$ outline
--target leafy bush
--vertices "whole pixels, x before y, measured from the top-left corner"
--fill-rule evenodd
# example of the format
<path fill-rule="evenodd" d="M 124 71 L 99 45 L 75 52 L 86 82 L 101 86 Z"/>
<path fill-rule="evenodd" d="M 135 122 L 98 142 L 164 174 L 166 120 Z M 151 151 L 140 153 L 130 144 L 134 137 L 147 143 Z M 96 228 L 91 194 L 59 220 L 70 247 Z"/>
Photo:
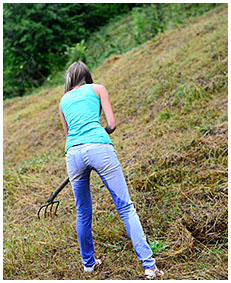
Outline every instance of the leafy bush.
<path fill-rule="evenodd" d="M 87 47 L 85 45 L 85 40 L 83 39 L 78 43 L 76 44 L 72 47 L 67 46 L 67 49 L 65 53 L 68 57 L 68 59 L 67 66 L 71 65 L 74 62 L 80 60 L 84 62 L 86 62 L 86 57 Z"/>
<path fill-rule="evenodd" d="M 42 85 L 47 76 L 64 68 L 69 58 L 65 52 L 67 46 L 71 46 L 75 43 L 80 42 L 76 52 L 82 54 L 81 47 L 81 40 L 88 38 L 90 34 L 106 23 L 114 16 L 128 11 L 137 4 L 123 4 L 119 3 L 109 4 L 88 3 L 84 4 L 44 3 L 5 3 L 3 7 L 4 63 L 4 97 L 22 96 L 26 91 L 32 87 Z"/>
<path fill-rule="evenodd" d="M 201 3 L 175 4 L 158 3 L 154 4 L 144 4 L 141 6 L 136 6 L 132 8 L 132 10 L 125 15 L 118 15 L 109 22 L 106 26 L 102 27 L 97 31 L 91 34 L 86 42 L 87 50 L 86 56 L 87 58 L 87 64 L 92 71 L 94 69 L 107 58 L 113 54 L 121 54 L 126 52 L 148 40 L 167 29 L 174 28 L 183 23 L 187 24 L 187 21 L 193 17 L 198 16 L 212 9 L 221 4 L 215 3 Z"/>
<path fill-rule="evenodd" d="M 139 7 L 133 8 L 132 12 L 133 22 L 132 20 L 133 28 L 133 34 L 135 39 L 138 44 L 142 43 L 153 37 L 158 33 L 164 30 L 163 14 L 165 6 L 160 4 L 152 4 L 147 8 L 146 9 Z"/>
<path fill-rule="evenodd" d="M 112 54 L 120 54 L 125 52 L 153 37 L 160 32 L 183 23 L 188 17 L 197 16 L 220 4 L 214 3 L 208 4 L 201 3 L 175 4 L 157 3 L 153 4 L 119 3 L 108 4 L 90 3 L 83 4 L 45 3 L 5 3 L 3 7 L 3 32 L 4 38 L 3 42 L 4 60 L 4 81 L 3 88 L 4 98 L 24 95 L 29 90 L 33 87 L 38 87 L 45 81 L 47 77 L 54 77 L 56 73 L 62 71 L 66 68 L 66 64 L 78 59 L 85 61 L 91 70 L 95 69 L 98 65 Z M 126 17 L 121 17 L 122 13 L 127 13 Z M 108 26 L 101 27 L 109 22 Z"/>

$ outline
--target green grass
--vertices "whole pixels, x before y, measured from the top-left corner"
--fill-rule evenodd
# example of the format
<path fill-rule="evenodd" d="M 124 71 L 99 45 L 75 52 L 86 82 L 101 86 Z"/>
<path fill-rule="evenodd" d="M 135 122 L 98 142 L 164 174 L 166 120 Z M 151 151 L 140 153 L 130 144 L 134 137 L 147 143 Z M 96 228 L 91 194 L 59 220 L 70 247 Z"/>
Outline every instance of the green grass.
<path fill-rule="evenodd" d="M 227 134 L 228 130 L 227 91 L 228 72 L 227 5 L 222 5 L 193 20 L 190 24 L 172 30 L 168 30 L 136 48 L 120 56 L 111 56 L 92 73 L 96 83 L 101 83 L 107 87 L 117 123 L 117 129 L 112 137 L 118 157 L 121 163 L 131 196 L 148 240 L 153 249 L 158 266 L 165 271 L 166 279 L 188 280 L 192 279 L 219 280 L 228 278 L 228 230 L 227 226 L 228 204 L 228 149 Z M 61 201 L 57 217 L 37 220 L 37 211 L 51 193 L 66 176 L 64 149 L 65 141 L 58 111 L 58 104 L 63 94 L 63 86 L 57 86 L 29 96 L 4 101 L 4 138 L 3 243 L 3 279 L 78 280 L 87 279 L 140 280 L 144 279 L 144 271 L 135 254 L 122 222 L 117 213 L 110 196 L 97 174 L 93 172 L 91 179 L 93 214 L 92 224 L 95 255 L 103 260 L 103 264 L 90 276 L 83 273 L 75 229 L 75 204 L 70 184 L 56 197 Z M 103 125 L 106 120 L 102 117 Z"/>
<path fill-rule="evenodd" d="M 164 30 L 174 29 L 189 25 L 190 23 L 194 21 L 194 18 L 220 5 L 219 3 L 209 3 L 205 4 L 201 3 L 193 4 L 181 4 L 174 3 L 170 4 L 162 4 L 163 19 L 159 21 L 155 21 L 155 4 L 148 4 L 143 7 L 135 8 L 127 14 L 121 15 L 111 19 L 107 25 L 102 27 L 97 31 L 90 35 L 83 45 L 86 51 L 83 52 L 81 47 L 74 52 L 75 55 L 71 55 L 69 61 L 85 60 L 89 68 L 93 71 L 106 59 L 113 55 L 120 55 L 125 53 L 132 49 L 137 48 L 147 41 L 151 39 L 159 33 L 161 33 L 161 26 L 164 32 Z M 56 71 L 50 75 L 41 87 L 29 91 L 29 94 L 33 93 L 35 94 L 42 90 L 56 87 L 63 84 L 66 67 L 65 65 L 63 70 Z M 213 27 L 208 24 L 201 33 Z"/>

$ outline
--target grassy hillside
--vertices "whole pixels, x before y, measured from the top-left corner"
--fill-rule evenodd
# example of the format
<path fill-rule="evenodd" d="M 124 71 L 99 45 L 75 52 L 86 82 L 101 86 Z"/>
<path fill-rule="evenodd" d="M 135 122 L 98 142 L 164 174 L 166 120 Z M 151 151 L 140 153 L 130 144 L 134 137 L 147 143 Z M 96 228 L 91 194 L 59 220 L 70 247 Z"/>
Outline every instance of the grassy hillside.
<path fill-rule="evenodd" d="M 111 18 L 108 24 L 102 27 L 97 31 L 93 33 L 84 41 L 67 49 L 68 59 L 67 66 L 73 62 L 81 59 L 86 63 L 91 70 L 95 70 L 106 58 L 113 54 L 122 54 L 132 49 L 141 45 L 141 44 L 154 37 L 159 33 L 169 29 L 174 29 L 190 25 L 194 18 L 216 7 L 223 5 L 218 3 L 172 3 L 170 4 L 161 4 L 161 10 L 158 11 L 159 16 L 157 16 L 156 11 L 155 4 L 147 4 L 142 7 L 135 7 L 128 13 Z M 59 71 L 56 71 L 48 77 L 41 87 L 36 87 L 32 92 L 37 93 L 42 89 L 52 88 L 63 84 L 63 79 L 66 69 L 65 64 L 63 69 Z M 28 93 L 31 94 L 31 89 Z"/>
<path fill-rule="evenodd" d="M 131 196 L 141 220 L 146 235 L 153 250 L 159 267 L 165 271 L 167 279 L 228 279 L 228 231 L 227 226 L 228 204 L 227 142 L 228 120 L 227 108 L 228 66 L 228 36 L 227 5 L 223 5 L 195 19 L 191 25 L 173 30 L 169 30 L 123 55 L 113 55 L 100 66 L 93 74 L 94 81 L 106 86 L 109 92 L 118 127 L 112 138 L 128 184 Z M 13 99 L 4 103 L 4 269 L 4 279 L 79 279 L 144 279 L 142 265 L 138 263 L 130 242 L 109 194 L 97 175 L 93 172 L 91 181 L 93 210 L 93 237 L 95 245 L 95 255 L 103 260 L 102 264 L 91 277 L 83 274 L 75 230 L 75 204 L 70 185 L 65 188 L 56 199 L 61 200 L 57 218 L 37 220 L 36 216 L 38 208 L 45 203 L 48 196 L 66 176 L 64 149 L 64 136 L 58 112 L 58 104 L 63 94 L 63 86 L 40 92 L 36 95 Z"/>

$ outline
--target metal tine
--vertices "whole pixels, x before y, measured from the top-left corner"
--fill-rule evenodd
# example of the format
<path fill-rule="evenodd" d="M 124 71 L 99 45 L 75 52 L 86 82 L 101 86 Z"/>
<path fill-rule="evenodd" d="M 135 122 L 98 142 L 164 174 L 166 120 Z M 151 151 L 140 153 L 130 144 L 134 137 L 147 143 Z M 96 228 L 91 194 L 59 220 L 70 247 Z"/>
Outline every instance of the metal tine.
<path fill-rule="evenodd" d="M 52 210 L 54 202 L 53 202 L 49 205 L 51 205 L 50 208 L 50 215 L 52 218 Z"/>
<path fill-rule="evenodd" d="M 58 207 L 60 202 L 58 201 L 54 201 L 55 198 L 63 188 L 67 185 L 69 181 L 69 177 L 66 177 L 55 190 L 55 191 L 51 193 L 47 200 L 47 202 L 44 206 L 43 204 L 38 211 L 38 219 L 40 219 L 40 213 L 43 208 L 45 208 L 44 217 L 45 218 L 46 218 L 48 206 L 51 205 L 50 209 L 50 213 L 49 213 L 52 218 L 52 212 L 53 206 L 56 202 L 56 206 L 55 210 L 54 215 L 56 215 Z"/>
<path fill-rule="evenodd" d="M 50 204 L 44 204 L 46 205 L 42 205 L 39 210 L 38 213 L 38 219 L 40 219 L 40 213 L 43 208 L 48 206 Z"/>
<path fill-rule="evenodd" d="M 49 202 L 45 208 L 44 217 L 45 219 L 46 217 L 48 207 L 50 204 Z"/>
<path fill-rule="evenodd" d="M 54 215 L 58 216 L 57 215 L 57 211 L 60 201 L 54 201 L 49 203 L 48 203 L 40 207 L 39 211 L 38 212 L 38 219 L 40 219 L 40 213 L 43 208 L 45 208 L 44 217 L 45 219 L 47 215 L 47 210 L 49 205 L 50 207 L 50 215 L 52 218 L 52 209 L 54 204 L 56 204 Z"/>
<path fill-rule="evenodd" d="M 58 216 L 57 215 L 56 213 L 60 202 L 61 201 L 56 201 L 53 203 L 57 203 L 55 210 L 55 211 L 54 215 Z"/>

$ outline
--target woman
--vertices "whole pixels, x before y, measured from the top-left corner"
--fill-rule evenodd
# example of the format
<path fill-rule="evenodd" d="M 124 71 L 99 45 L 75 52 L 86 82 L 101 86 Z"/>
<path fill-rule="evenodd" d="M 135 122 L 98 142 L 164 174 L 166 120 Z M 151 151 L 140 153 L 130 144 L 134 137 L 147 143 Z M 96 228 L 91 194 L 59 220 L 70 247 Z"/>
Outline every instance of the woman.
<path fill-rule="evenodd" d="M 115 204 L 115 206 L 124 223 L 126 230 L 133 244 L 137 257 L 141 260 L 142 264 L 145 269 L 145 274 L 148 278 L 159 277 L 163 277 L 163 272 L 158 270 L 152 257 L 152 252 L 147 242 L 140 222 L 135 209 L 129 196 L 128 189 L 121 168 L 120 164 L 113 148 L 113 144 L 109 136 L 116 128 L 116 123 L 110 103 L 108 93 L 105 87 L 101 85 L 93 84 L 93 80 L 90 71 L 83 62 L 79 61 L 72 64 L 68 69 L 65 76 L 65 93 L 61 100 L 59 107 L 60 115 L 66 138 L 65 152 L 68 175 L 73 189 L 77 209 L 76 228 L 82 262 L 85 272 L 92 272 L 95 266 L 100 264 L 101 260 L 95 260 L 91 228 L 92 214 L 92 207 L 90 191 L 90 176 L 91 170 L 95 170 L 101 178 L 109 191 Z M 105 129 L 101 126 L 100 121 L 101 105 L 106 117 L 107 125 Z"/>

